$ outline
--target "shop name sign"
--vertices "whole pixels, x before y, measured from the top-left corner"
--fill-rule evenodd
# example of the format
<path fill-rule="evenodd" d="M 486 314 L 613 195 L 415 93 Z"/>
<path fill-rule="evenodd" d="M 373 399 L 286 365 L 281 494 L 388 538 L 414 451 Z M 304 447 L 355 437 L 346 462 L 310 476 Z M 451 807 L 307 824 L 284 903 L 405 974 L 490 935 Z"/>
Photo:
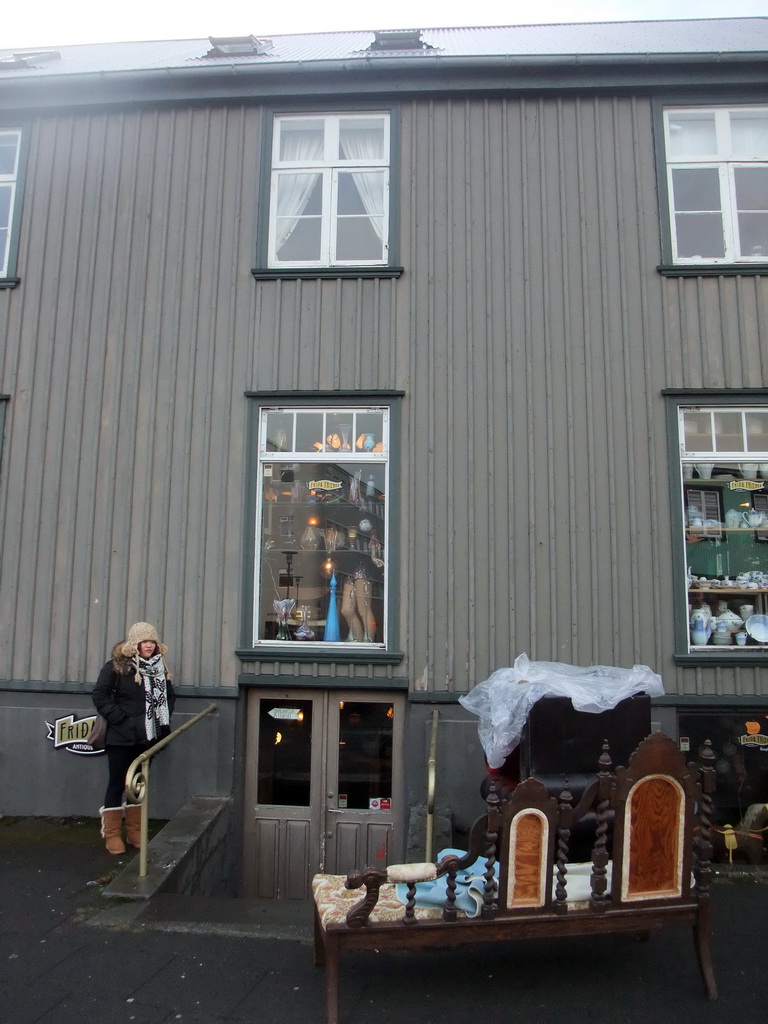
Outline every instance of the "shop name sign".
<path fill-rule="evenodd" d="M 310 480 L 307 485 L 310 490 L 328 490 L 326 491 L 336 490 L 342 487 L 342 482 L 324 479 L 322 480 Z"/>
<path fill-rule="evenodd" d="M 764 487 L 764 482 L 747 480 L 735 480 L 729 482 L 728 486 L 730 490 L 739 491 L 749 491 L 760 490 Z"/>
<path fill-rule="evenodd" d="M 768 735 L 762 734 L 745 734 L 741 736 L 739 741 L 742 746 L 755 746 L 768 753 Z"/>
<path fill-rule="evenodd" d="M 302 717 L 302 713 L 300 709 L 296 708 L 285 708 L 280 707 L 269 710 L 268 714 L 275 719 L 288 720 L 300 720 Z"/>
<path fill-rule="evenodd" d="M 68 752 L 83 755 L 100 755 L 105 753 L 104 749 L 94 750 L 88 742 L 95 719 L 93 716 L 76 720 L 74 714 L 57 719 L 52 723 L 46 722 L 48 733 L 46 738 L 53 742 L 55 749 L 63 748 Z"/>

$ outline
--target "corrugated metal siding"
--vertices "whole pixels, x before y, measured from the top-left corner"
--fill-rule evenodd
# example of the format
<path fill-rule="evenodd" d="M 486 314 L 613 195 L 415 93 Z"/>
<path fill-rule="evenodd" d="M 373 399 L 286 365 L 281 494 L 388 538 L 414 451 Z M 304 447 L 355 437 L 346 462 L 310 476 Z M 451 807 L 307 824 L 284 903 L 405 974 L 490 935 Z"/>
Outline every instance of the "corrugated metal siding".
<path fill-rule="evenodd" d="M 748 669 L 681 670 L 673 666 L 671 543 L 662 387 L 764 385 L 766 284 L 763 278 L 662 279 L 649 103 L 624 99 L 415 101 L 403 109 L 400 204 L 403 276 L 400 280 L 253 282 L 261 122 L 259 108 L 220 107 L 88 115 L 34 122 L 23 218 L 18 289 L 0 293 L 0 328 L 6 333 L 0 391 L 11 393 L 0 483 L 0 678 L 92 680 L 109 645 L 121 638 L 129 620 L 146 617 L 162 625 L 178 680 L 201 685 L 235 685 L 243 576 L 246 390 L 405 389 L 402 483 L 400 633 L 407 661 L 391 670 L 441 691 L 465 690 L 520 653 L 578 663 L 649 664 L 663 673 L 668 690 L 695 693 L 760 693 L 759 673 Z M 370 676 L 371 668 L 316 666 L 308 675 Z M 258 671 L 294 675 L 294 665 L 260 665 Z"/>

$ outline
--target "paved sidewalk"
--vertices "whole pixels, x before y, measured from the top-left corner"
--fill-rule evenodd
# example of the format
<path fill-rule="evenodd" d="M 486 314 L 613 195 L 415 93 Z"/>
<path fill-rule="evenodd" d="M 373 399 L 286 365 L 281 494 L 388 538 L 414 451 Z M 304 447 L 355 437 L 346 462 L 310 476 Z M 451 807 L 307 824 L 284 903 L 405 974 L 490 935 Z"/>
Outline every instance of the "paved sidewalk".
<path fill-rule="evenodd" d="M 254 901 L 160 899 L 149 908 L 106 900 L 99 893 L 119 865 L 102 849 L 95 821 L 0 818 L 0 1022 L 6 1024 L 81 1024 L 85 1020 L 108 1024 L 273 1024 L 323 1024 L 323 973 L 313 965 L 308 907 L 277 908 Z M 718 881 L 713 890 L 713 949 L 721 1000 L 710 1005 L 702 991 L 689 930 L 667 930 L 640 944 L 628 937 L 610 936 L 405 954 L 350 953 L 342 963 L 341 1024 L 465 1024 L 469 1020 L 492 1024 L 583 1024 L 676 1024 L 764 1023 L 766 1014 L 762 981 L 768 957 L 768 885 L 750 880 Z"/>

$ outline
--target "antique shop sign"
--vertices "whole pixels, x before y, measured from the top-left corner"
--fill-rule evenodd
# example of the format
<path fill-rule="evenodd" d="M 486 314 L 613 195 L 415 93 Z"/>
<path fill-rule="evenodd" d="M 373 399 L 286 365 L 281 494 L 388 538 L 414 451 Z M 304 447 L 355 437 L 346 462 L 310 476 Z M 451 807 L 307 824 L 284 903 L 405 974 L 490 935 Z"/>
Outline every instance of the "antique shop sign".
<path fill-rule="evenodd" d="M 303 714 L 299 708 L 289 708 L 277 707 L 268 711 L 268 715 L 274 719 L 289 720 L 296 720 L 301 721 L 303 718 Z"/>
<path fill-rule="evenodd" d="M 74 714 L 70 715 L 57 719 L 52 723 L 46 722 L 48 733 L 46 738 L 52 741 L 55 749 L 63 748 L 68 752 L 83 755 L 100 755 L 105 753 L 104 749 L 94 750 L 88 742 L 96 715 L 76 720 Z"/>
<path fill-rule="evenodd" d="M 307 485 L 310 490 L 335 490 L 342 487 L 342 483 L 339 481 L 335 481 L 324 479 L 320 480 L 310 480 Z"/>
<path fill-rule="evenodd" d="M 741 480 L 734 480 L 729 482 L 728 486 L 730 490 L 739 491 L 748 491 L 761 490 L 765 483 L 761 481 Z"/>

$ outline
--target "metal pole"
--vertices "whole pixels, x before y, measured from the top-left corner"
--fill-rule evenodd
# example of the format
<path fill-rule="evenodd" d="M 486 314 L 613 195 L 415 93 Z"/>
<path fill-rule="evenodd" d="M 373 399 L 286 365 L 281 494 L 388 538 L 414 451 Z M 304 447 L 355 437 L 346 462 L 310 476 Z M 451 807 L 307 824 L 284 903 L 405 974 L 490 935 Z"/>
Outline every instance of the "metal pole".
<path fill-rule="evenodd" d="M 435 708 L 432 713 L 432 719 L 428 766 L 428 783 L 426 829 L 425 852 L 425 859 L 429 864 L 434 858 L 434 821 L 436 778 L 436 760 L 437 734 L 439 718 L 439 711 Z"/>
<path fill-rule="evenodd" d="M 147 871 L 148 837 L 149 803 L 149 786 L 150 758 L 145 762 L 143 774 L 144 780 L 144 798 L 141 804 L 141 837 L 140 856 L 139 877 L 146 877 Z"/>

